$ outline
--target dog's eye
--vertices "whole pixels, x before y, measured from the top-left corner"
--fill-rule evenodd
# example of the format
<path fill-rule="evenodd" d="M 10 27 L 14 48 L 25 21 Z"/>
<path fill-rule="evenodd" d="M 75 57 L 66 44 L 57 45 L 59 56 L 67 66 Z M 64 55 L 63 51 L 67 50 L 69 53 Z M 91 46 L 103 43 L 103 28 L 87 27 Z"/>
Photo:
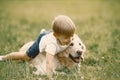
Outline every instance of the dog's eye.
<path fill-rule="evenodd" d="M 78 44 L 81 46 L 81 43 Z"/>
<path fill-rule="evenodd" d="M 70 46 L 73 46 L 75 44 L 71 43 Z"/>

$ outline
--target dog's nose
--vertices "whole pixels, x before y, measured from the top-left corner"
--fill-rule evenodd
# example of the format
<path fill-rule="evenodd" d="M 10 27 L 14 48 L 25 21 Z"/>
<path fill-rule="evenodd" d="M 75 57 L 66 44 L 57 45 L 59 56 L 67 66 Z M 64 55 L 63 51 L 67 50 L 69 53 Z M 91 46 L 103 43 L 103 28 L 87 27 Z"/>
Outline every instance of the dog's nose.
<path fill-rule="evenodd" d="M 77 54 L 81 56 L 82 55 L 82 51 L 78 50 L 77 53 Z"/>

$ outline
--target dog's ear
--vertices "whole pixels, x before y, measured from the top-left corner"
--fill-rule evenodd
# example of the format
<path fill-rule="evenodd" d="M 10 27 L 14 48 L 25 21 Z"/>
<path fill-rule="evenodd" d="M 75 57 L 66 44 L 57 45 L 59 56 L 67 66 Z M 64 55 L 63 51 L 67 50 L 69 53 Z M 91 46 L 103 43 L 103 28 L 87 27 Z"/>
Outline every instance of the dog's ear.
<path fill-rule="evenodd" d="M 86 50 L 86 47 L 83 43 L 83 51 L 85 54 Z"/>
<path fill-rule="evenodd" d="M 69 49 L 67 49 L 64 51 L 64 55 L 67 57 L 69 57 Z"/>

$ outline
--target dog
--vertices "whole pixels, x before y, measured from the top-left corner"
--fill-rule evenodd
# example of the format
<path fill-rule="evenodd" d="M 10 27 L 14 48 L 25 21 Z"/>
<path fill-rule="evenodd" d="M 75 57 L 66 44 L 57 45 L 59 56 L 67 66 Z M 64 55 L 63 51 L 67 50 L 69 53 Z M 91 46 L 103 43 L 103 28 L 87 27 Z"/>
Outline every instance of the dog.
<path fill-rule="evenodd" d="M 79 70 L 80 68 L 80 63 L 83 59 L 84 61 L 84 56 L 86 49 L 85 45 L 83 43 L 79 37 L 75 34 L 74 33 L 73 39 L 68 47 L 63 51 L 56 54 L 53 61 L 53 73 L 56 74 L 58 69 L 62 69 L 64 67 L 68 68 L 69 70 L 74 67 L 77 66 Z M 36 71 L 33 71 L 34 74 L 39 75 L 46 75 L 46 55 L 43 51 L 43 53 L 40 53 L 34 58 L 27 62 L 31 65 L 30 66 L 37 68 L 36 69 Z M 30 41 L 32 42 L 29 42 L 24 45 L 23 46 L 20 50 L 20 52 L 26 52 L 30 46 L 34 43 L 34 41 Z"/>

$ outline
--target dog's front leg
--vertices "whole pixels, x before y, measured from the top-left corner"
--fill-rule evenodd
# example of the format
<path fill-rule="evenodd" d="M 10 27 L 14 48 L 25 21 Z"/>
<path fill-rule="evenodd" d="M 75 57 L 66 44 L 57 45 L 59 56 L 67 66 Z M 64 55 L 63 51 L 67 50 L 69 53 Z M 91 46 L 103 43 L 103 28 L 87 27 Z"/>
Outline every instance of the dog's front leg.
<path fill-rule="evenodd" d="M 48 53 L 46 53 L 46 69 L 47 75 L 51 80 L 53 73 L 53 62 L 54 56 Z"/>
<path fill-rule="evenodd" d="M 80 73 L 80 69 L 81 63 L 78 63 L 78 73 Z"/>

